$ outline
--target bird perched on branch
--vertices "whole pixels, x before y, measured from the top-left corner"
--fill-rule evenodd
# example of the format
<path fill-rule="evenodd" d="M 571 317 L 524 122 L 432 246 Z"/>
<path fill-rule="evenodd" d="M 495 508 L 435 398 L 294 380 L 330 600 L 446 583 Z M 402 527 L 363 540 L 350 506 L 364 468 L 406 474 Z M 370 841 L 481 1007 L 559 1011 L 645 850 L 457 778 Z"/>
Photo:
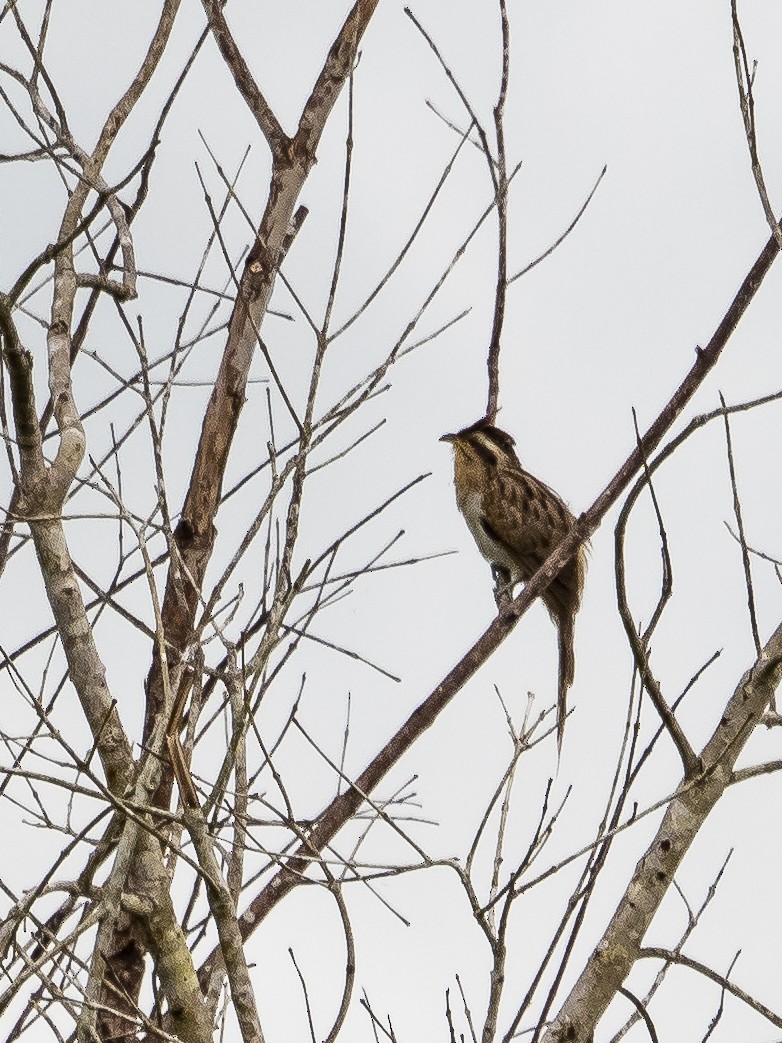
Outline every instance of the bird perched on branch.
<path fill-rule="evenodd" d="M 480 551 L 491 564 L 497 580 L 497 598 L 508 597 L 513 586 L 530 579 L 575 523 L 575 517 L 554 491 L 523 468 L 516 454 L 512 437 L 485 419 L 456 433 L 444 435 L 441 440 L 452 443 L 454 451 L 454 481 L 457 504 Z M 557 743 L 561 752 L 567 705 L 567 692 L 574 679 L 574 623 L 583 590 L 586 563 L 584 547 L 580 547 L 540 596 L 558 628 L 559 646 L 559 674 L 557 716 Z"/>

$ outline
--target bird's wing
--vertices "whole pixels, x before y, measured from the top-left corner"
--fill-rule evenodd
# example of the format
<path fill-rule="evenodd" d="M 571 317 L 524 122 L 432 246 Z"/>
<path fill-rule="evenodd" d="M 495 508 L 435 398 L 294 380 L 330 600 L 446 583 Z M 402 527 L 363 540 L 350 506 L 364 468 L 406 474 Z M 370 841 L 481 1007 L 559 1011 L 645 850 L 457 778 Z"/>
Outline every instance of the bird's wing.
<path fill-rule="evenodd" d="M 533 575 L 574 523 L 574 516 L 551 488 L 526 471 L 504 468 L 499 471 L 496 483 L 492 483 L 484 492 L 482 504 L 482 524 L 490 537 L 503 545 L 518 563 L 522 578 L 526 580 Z M 581 560 L 579 553 L 552 582 L 544 596 L 545 603 L 556 616 L 563 610 L 574 611 L 579 601 Z"/>

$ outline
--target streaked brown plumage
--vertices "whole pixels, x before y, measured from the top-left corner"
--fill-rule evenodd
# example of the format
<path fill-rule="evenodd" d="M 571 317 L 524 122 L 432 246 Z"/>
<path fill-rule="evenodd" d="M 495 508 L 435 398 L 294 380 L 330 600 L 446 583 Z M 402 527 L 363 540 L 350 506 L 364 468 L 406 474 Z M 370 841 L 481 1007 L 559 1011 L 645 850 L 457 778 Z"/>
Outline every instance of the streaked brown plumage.
<path fill-rule="evenodd" d="M 512 586 L 530 579 L 575 522 L 574 516 L 554 491 L 523 468 L 516 454 L 513 437 L 483 420 L 459 432 L 442 436 L 454 447 L 454 480 L 457 504 L 481 552 L 503 578 L 503 584 Z M 567 705 L 567 692 L 574 679 L 574 623 L 583 590 L 585 571 L 585 552 L 581 546 L 541 596 L 559 631 L 559 669 L 557 731 L 558 747 L 561 751 Z"/>

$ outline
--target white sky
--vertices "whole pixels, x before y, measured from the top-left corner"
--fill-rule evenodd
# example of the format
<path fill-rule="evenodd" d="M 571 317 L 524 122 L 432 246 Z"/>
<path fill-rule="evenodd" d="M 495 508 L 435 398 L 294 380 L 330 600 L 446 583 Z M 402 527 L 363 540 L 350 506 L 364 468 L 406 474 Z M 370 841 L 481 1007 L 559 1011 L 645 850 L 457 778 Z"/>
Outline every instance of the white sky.
<path fill-rule="evenodd" d="M 509 289 L 502 361 L 501 422 L 516 438 L 521 459 L 580 512 L 595 499 L 633 447 L 632 407 L 643 426 L 653 419 L 710 336 L 769 234 L 749 167 L 734 78 L 729 2 L 513 2 L 512 67 L 506 125 L 509 165 L 524 161 L 512 188 L 509 271 L 516 272 L 562 234 L 606 164 L 608 171 L 579 226 L 555 254 Z M 302 721 L 337 758 L 349 691 L 353 715 L 347 770 L 358 771 L 487 626 L 493 611 L 490 576 L 452 502 L 450 451 L 438 437 L 478 418 L 485 408 L 485 363 L 495 279 L 495 224 L 489 220 L 421 323 L 423 335 L 470 307 L 468 318 L 397 365 L 388 391 L 349 423 L 330 448 L 342 448 L 383 416 L 388 423 L 338 467 L 323 471 L 303 512 L 303 546 L 318 547 L 420 472 L 433 474 L 349 546 L 340 566 L 359 563 L 403 528 L 393 560 L 456 549 L 457 555 L 378 575 L 322 618 L 315 630 L 403 677 L 396 685 L 358 663 L 312 647 L 301 656 L 309 678 Z M 424 103 L 463 127 L 466 114 L 399 2 L 382 1 L 364 42 L 356 82 L 354 185 L 337 323 L 349 315 L 382 276 L 412 227 L 459 139 Z M 712 423 L 660 472 L 656 486 L 674 557 L 675 595 L 653 643 L 653 665 L 670 700 L 715 650 L 723 653 L 686 703 L 681 720 L 694 746 L 702 745 L 753 654 L 740 554 L 724 526 L 733 519 L 722 426 Z M 344 1041 L 372 1039 L 358 999 L 363 988 L 403 1041 L 446 1039 L 444 991 L 459 973 L 480 1024 L 489 956 L 450 871 L 439 869 L 382 882 L 377 889 L 412 925 L 407 927 L 364 890 L 349 893 L 358 945 L 357 990 Z M 530 690 L 540 710 L 554 701 L 556 640 L 548 616 L 538 605 L 381 787 L 386 797 L 413 774 L 422 817 L 438 824 L 410 828 L 432 857 L 461 856 L 510 751 L 495 683 L 519 724 Z M 223 189 L 198 132 L 230 175 L 250 146 L 238 193 L 255 219 L 265 202 L 269 155 L 210 41 L 166 125 L 148 204 L 133 229 L 140 269 L 191 278 L 210 227 L 195 162 L 217 201 Z M 773 1007 L 780 994 L 780 915 L 767 887 L 782 854 L 778 830 L 779 780 L 772 776 L 739 787 L 712 816 L 682 868 L 679 884 L 696 907 L 730 848 L 736 849 L 717 896 L 686 950 L 722 972 L 741 947 L 733 979 Z M 563 757 L 551 800 L 573 791 L 541 868 L 589 840 L 602 810 L 629 698 L 631 660 L 614 602 L 613 513 L 593 539 L 585 600 L 577 625 L 577 671 Z M 379 303 L 330 349 L 319 402 L 325 408 L 389 350 L 491 197 L 485 160 L 467 146 L 411 256 Z M 80 142 L 91 147 L 107 106 L 125 88 L 160 6 L 72 1 L 53 5 L 49 66 Z M 338 1003 L 343 948 L 334 912 L 324 895 L 298 889 L 249 946 L 267 1038 L 307 1039 L 306 1024 L 287 948 L 293 946 L 311 990 L 318 1031 L 325 1033 Z M 346 9 L 346 3 L 231 1 L 229 19 L 267 98 L 289 133 Z M 778 306 L 782 269 L 776 266 L 685 418 L 745 399 L 782 388 Z M 302 201 L 311 211 L 284 270 L 308 307 L 322 315 L 339 212 L 346 111 L 344 97 L 333 114 Z M 413 11 L 432 34 L 488 130 L 498 83 L 498 19 L 487 0 L 413 1 Z M 64 194 L 51 169 L 0 165 L 0 287 L 6 289 L 35 252 L 54 239 Z M 748 542 L 779 558 L 779 404 L 734 418 L 733 437 Z M 750 58 L 758 61 L 755 88 L 760 153 L 772 205 L 782 211 L 781 5 L 744 0 L 740 12 Z M 204 21 L 199 3 L 185 3 L 168 60 L 113 153 L 106 176 L 121 179 L 142 153 L 161 101 Z M 558 880 L 532 892 L 515 925 L 507 1014 L 528 985 L 567 886 Z M 653 1010 L 660 1039 L 700 1040 L 719 999 L 714 987 L 674 970 Z M 97 631 L 124 720 L 136 741 L 148 647 L 114 620 Z M 617 843 L 565 981 L 572 984 L 658 820 L 652 817 Z M 8 568 L 0 613 L 2 647 L 14 648 L 48 620 L 31 558 Z M 655 600 L 660 566 L 655 522 L 645 500 L 631 525 L 628 564 L 633 614 L 645 624 Z M 178 510 L 208 388 L 182 390 L 172 406 L 167 445 L 170 501 Z M 553 738 L 522 761 L 508 860 L 526 847 L 556 755 Z M 269 317 L 264 334 L 300 406 L 313 343 L 300 316 L 294 324 Z M 150 355 L 163 353 L 174 335 L 184 296 L 145 279 L 128 315 L 143 314 Z M 265 384 L 251 384 L 227 481 L 229 485 L 265 453 Z M 103 577 L 111 574 L 115 526 L 69 525 L 74 556 Z M 107 304 L 88 345 L 125 373 L 137 363 Z M 664 739 L 637 789 L 641 806 L 669 793 L 677 780 L 675 755 Z M 126 488 L 140 514 L 155 502 L 143 434 L 126 456 Z M 714 1039 L 772 1040 L 771 1028 L 729 999 Z M 761 640 L 778 621 L 782 599 L 771 565 L 754 562 Z M 296 745 L 289 752 L 290 788 L 303 816 L 320 808 L 329 772 L 295 775 Z M 670 893 L 648 944 L 673 945 L 686 920 L 681 899 Z M 86 410 L 110 383 L 86 358 L 75 375 L 77 402 Z M 22 319 L 21 330 L 35 357 L 40 406 L 45 401 L 46 347 L 39 327 Z M 187 375 L 208 381 L 224 341 L 218 335 L 197 353 Z M 755 735 L 741 764 L 778 757 L 777 733 Z M 226 536 L 257 507 L 250 494 L 223 512 L 217 526 Z M 21 134 L 0 106 L 0 153 L 23 147 Z M 109 445 L 108 413 L 87 427 L 93 456 Z M 367 858 L 415 857 L 388 837 L 365 851 Z M 16 60 L 18 48 L 9 18 L 0 24 L 0 60 Z M 242 219 L 233 213 L 225 228 L 235 258 L 248 240 Z M 658 965 L 638 966 L 628 984 L 641 995 Z M 47 842 L 16 820 L 11 826 L 32 852 Z M 222 287 L 226 268 L 215 253 L 205 281 Z M 288 688 L 263 719 L 270 730 L 287 706 Z M 22 860 L 8 871 L 15 889 L 31 886 Z M 273 306 L 294 313 L 296 307 L 279 281 Z M 216 549 L 214 575 L 234 550 L 227 540 Z M 625 1009 L 608 1017 L 597 1038 L 608 1039 Z M 73 700 L 63 718 L 83 741 Z M 33 300 L 39 316 L 49 307 L 45 291 Z M 20 5 L 31 26 L 36 5 Z M 657 725 L 647 707 L 645 734 Z M 268 376 L 259 358 L 252 376 Z"/>

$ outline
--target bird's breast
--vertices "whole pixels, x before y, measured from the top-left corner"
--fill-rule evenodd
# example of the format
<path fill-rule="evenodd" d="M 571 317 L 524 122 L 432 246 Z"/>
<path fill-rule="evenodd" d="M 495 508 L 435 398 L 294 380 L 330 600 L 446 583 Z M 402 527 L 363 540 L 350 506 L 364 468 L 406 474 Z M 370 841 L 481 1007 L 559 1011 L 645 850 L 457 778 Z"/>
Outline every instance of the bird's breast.
<path fill-rule="evenodd" d="M 497 538 L 487 520 L 483 502 L 483 496 L 478 490 L 467 491 L 461 496 L 457 496 L 457 502 L 469 529 L 482 555 L 492 564 L 504 567 L 510 572 L 514 583 L 523 578 L 520 573 L 518 563 L 509 549 Z"/>

